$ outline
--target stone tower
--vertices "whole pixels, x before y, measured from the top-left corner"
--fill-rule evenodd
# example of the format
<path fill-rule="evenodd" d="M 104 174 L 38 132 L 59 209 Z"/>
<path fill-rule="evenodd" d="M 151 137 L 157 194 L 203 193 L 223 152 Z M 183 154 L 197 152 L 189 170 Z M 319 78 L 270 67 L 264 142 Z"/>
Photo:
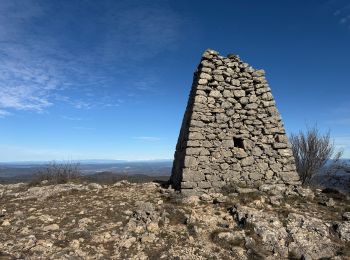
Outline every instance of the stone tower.
<path fill-rule="evenodd" d="M 205 51 L 197 70 L 194 74 L 194 79 L 177 144 L 170 182 L 174 188 L 188 194 L 216 191 L 220 191 L 224 186 L 234 184 L 254 187 L 267 183 L 299 184 L 299 178 L 295 168 L 295 163 L 283 124 L 270 89 L 264 76 L 264 70 L 255 70 L 236 55 L 220 56 L 218 52 L 209 49 Z"/>

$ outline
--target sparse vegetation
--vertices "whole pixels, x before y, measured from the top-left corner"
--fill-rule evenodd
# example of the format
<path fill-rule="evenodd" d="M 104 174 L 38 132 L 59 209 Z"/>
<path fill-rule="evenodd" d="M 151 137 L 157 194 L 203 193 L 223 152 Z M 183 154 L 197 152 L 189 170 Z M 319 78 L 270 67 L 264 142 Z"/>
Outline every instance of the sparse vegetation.
<path fill-rule="evenodd" d="M 79 167 L 79 163 L 68 162 L 60 163 L 53 161 L 43 168 L 40 168 L 34 176 L 33 181 L 29 184 L 33 185 L 37 185 L 42 183 L 53 184 L 62 184 L 79 180 L 81 179 L 81 172 Z"/>
<path fill-rule="evenodd" d="M 158 183 L 133 183 L 122 181 L 117 183 L 102 186 L 86 183 L 81 185 L 73 183 L 53 186 L 29 187 L 25 184 L 0 185 L 0 243 L 0 258 L 6 254 L 12 259 L 25 258 L 61 259 L 63 254 L 80 259 L 98 258 L 131 259 L 287 259 L 289 254 L 290 259 L 300 259 L 307 254 L 314 259 L 329 259 L 337 254 L 344 258 L 349 257 L 348 244 L 349 210 L 349 203 L 347 199 L 334 199 L 335 204 L 327 207 L 320 203 L 329 200 L 328 194 L 317 192 L 312 200 L 305 198 L 284 201 L 279 205 L 271 205 L 268 198 L 270 194 L 262 192 L 259 208 L 254 200 L 242 203 L 237 196 L 234 200 L 224 199 L 231 205 L 230 209 L 225 203 L 214 203 L 217 193 L 209 195 L 212 199 L 190 197 L 186 199 L 173 190 L 162 188 Z M 238 195 L 255 197 L 256 193 L 252 192 Z M 305 188 L 299 188 L 296 192 L 306 193 Z M 294 187 L 286 187 L 288 192 L 294 191 Z M 335 224 L 335 229 L 328 231 Z"/>
<path fill-rule="evenodd" d="M 342 155 L 342 151 L 336 151 L 334 143 L 330 137 L 330 132 L 326 133 L 325 135 L 321 135 L 317 127 L 316 126 L 309 129 L 304 133 L 300 131 L 297 135 L 291 134 L 290 140 L 292 147 L 293 154 L 295 158 L 296 165 L 297 171 L 300 176 L 301 180 L 304 185 L 308 185 L 315 175 L 320 172 L 320 170 L 326 166 L 327 162 L 332 163 L 328 168 L 334 170 L 339 163 L 340 159 Z"/>

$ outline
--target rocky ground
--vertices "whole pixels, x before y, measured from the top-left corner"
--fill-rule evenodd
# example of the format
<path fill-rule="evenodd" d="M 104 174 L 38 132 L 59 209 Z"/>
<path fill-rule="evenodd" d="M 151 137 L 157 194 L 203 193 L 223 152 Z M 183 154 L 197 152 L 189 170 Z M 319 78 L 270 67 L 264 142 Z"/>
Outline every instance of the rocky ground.
<path fill-rule="evenodd" d="M 136 184 L 122 181 L 112 185 L 88 184 L 77 184 L 45 185 L 34 187 L 23 184 L 0 185 L 0 259 L 350 259 L 350 198 L 342 194 L 279 186 L 263 185 L 259 189 L 237 188 L 226 189 L 226 195 L 218 194 L 184 197 L 170 189 L 163 188 L 157 183 Z"/>

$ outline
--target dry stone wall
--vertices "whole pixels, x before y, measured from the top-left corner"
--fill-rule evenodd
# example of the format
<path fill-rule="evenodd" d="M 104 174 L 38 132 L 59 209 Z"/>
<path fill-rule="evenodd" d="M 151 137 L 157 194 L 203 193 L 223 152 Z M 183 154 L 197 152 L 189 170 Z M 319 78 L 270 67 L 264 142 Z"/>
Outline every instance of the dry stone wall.
<path fill-rule="evenodd" d="M 280 184 L 299 184 L 299 178 L 296 172 L 294 159 L 281 118 L 277 109 L 263 70 L 255 70 L 236 55 L 220 56 L 218 52 L 208 49 L 203 55 L 197 70 L 194 74 L 194 78 L 176 149 L 172 172 L 170 181 L 175 189 L 181 189 L 185 194 L 218 191 L 228 185 L 237 184 L 247 186 L 258 186 L 263 183 Z"/>

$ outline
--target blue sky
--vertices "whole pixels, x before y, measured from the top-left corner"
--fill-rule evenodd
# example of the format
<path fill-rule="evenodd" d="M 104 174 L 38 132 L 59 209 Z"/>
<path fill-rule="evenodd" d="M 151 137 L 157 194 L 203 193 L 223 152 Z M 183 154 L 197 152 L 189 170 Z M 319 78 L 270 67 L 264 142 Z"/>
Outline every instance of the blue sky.
<path fill-rule="evenodd" d="M 72 0 L 52 1 L 30 0 L 1 0 L 0 8 L 0 161 L 104 159 L 172 159 L 195 68 L 204 49 L 212 48 L 224 55 L 234 52 L 255 68 L 266 69 L 268 79 L 288 133 L 295 132 L 317 123 L 322 132 L 330 130 L 337 146 L 345 150 L 345 157 L 350 158 L 350 50 L 350 5 L 347 0 L 275 1 L 217 1 L 189 0 L 166 1 L 134 0 L 116 1 Z"/>

